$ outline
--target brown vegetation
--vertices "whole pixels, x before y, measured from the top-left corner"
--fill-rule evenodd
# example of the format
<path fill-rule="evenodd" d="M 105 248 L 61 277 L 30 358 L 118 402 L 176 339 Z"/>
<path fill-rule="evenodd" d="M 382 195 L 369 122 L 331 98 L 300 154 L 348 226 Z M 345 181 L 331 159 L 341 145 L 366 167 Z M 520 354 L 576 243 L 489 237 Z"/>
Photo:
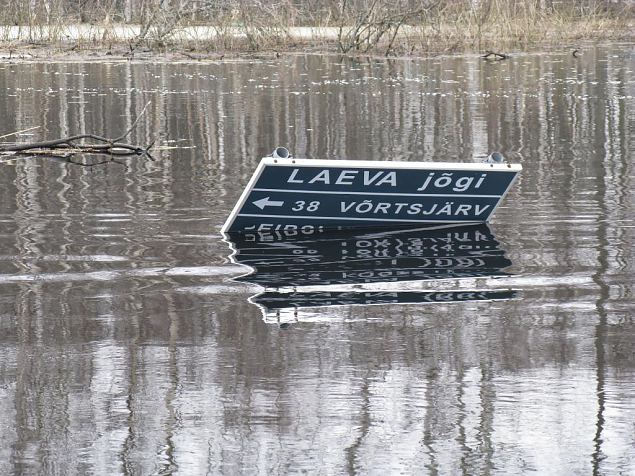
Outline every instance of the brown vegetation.
<path fill-rule="evenodd" d="M 401 54 L 426 54 L 431 52 L 500 50 L 593 40 L 631 39 L 635 8 L 629 0 L 310 0 L 300 2 L 289 0 L 224 0 L 48 0 L 37 2 L 26 0 L 0 0 L 0 41 L 7 47 L 38 44 L 68 48 L 108 48 L 125 45 L 131 55 L 138 48 L 226 52 L 316 49 L 346 53 Z"/>

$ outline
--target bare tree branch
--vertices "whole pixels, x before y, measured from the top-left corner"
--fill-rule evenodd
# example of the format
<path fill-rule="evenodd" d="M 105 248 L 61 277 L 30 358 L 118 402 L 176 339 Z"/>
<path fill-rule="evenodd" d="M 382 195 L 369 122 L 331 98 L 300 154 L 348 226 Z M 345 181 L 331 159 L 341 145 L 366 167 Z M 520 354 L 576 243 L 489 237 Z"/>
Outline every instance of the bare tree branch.
<path fill-rule="evenodd" d="M 154 144 L 154 140 L 147 146 L 141 146 L 122 142 L 134 129 L 150 104 L 149 101 L 127 130 L 119 137 L 111 139 L 94 134 L 82 134 L 44 141 L 7 144 L 0 144 L 0 154 L 22 154 L 31 155 L 35 154 L 61 158 L 69 158 L 76 154 L 101 154 L 116 157 L 145 156 L 151 160 L 155 158 L 149 153 Z M 16 132 L 2 137 L 18 134 L 20 132 Z M 99 163 L 104 163 L 115 160 L 111 159 Z M 78 163 L 68 160 L 72 163 Z"/>

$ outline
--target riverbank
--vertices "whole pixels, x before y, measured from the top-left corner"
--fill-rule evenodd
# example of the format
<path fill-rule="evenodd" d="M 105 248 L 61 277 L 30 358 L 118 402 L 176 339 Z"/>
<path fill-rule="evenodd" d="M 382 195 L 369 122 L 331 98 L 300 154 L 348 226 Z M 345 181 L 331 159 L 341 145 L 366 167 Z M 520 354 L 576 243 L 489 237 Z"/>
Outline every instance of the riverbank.
<path fill-rule="evenodd" d="M 358 27 L 284 27 L 270 26 L 266 28 L 222 27 L 209 25 L 175 27 L 167 31 L 141 25 L 111 24 L 102 25 L 78 24 L 47 26 L 0 26 L 0 59 L 14 61 L 45 59 L 83 58 L 87 60 L 118 59 L 148 59 L 160 56 L 170 59 L 193 60 L 216 60 L 234 57 L 255 56 L 278 56 L 285 53 L 310 52 L 381 56 L 431 56 L 443 54 L 528 51 L 562 49 L 575 50 L 591 43 L 618 41 L 635 41 L 635 19 L 598 16 L 565 21 L 555 18 L 534 25 L 527 25 L 526 19 L 495 24 L 442 24 L 417 26 L 403 25 L 374 39 L 362 37 Z"/>

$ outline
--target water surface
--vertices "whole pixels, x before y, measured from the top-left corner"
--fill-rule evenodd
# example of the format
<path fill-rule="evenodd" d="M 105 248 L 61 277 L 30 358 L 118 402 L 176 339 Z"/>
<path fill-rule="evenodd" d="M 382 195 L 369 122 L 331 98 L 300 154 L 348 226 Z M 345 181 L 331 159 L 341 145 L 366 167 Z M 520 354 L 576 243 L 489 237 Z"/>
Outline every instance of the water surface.
<path fill-rule="evenodd" d="M 0 65 L 0 134 L 41 126 L 19 137 L 25 141 L 89 132 L 114 137 L 126 130 L 150 101 L 129 141 L 175 147 L 156 152 L 157 160 L 130 159 L 128 165 L 74 166 L 41 158 L 2 160 L 0 170 L 0 474 L 310 473 L 505 474 L 537 471 L 544 474 L 635 473 L 635 357 L 634 290 L 635 208 L 633 160 L 635 129 L 635 61 L 631 45 L 588 48 L 579 59 L 567 53 L 519 54 L 504 62 L 486 62 L 475 56 L 406 60 L 351 59 L 334 56 L 304 56 L 211 63 L 25 63 Z M 478 161 L 497 149 L 525 170 L 486 231 L 501 261 L 487 274 L 420 280 L 365 280 L 361 291 L 410 293 L 362 302 L 353 282 L 334 282 L 316 302 L 315 286 L 293 296 L 292 313 L 276 313 L 282 298 L 230 258 L 231 249 L 218 232 L 261 157 L 282 144 L 300 158 Z M 495 300 L 466 299 L 473 290 Z M 268 315 L 257 304 L 258 298 L 275 309 Z"/>

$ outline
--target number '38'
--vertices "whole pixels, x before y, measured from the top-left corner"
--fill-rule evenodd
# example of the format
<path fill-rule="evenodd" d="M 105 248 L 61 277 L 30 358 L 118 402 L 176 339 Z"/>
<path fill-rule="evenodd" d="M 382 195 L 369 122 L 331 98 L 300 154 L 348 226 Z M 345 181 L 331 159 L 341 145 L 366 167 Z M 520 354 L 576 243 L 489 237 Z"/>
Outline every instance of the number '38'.
<path fill-rule="evenodd" d="M 301 211 L 305 210 L 309 212 L 313 212 L 317 211 L 318 207 L 319 207 L 320 203 L 319 201 L 312 201 L 308 203 L 308 205 L 307 206 L 305 201 L 296 201 L 294 207 L 292 207 L 292 211 Z"/>

